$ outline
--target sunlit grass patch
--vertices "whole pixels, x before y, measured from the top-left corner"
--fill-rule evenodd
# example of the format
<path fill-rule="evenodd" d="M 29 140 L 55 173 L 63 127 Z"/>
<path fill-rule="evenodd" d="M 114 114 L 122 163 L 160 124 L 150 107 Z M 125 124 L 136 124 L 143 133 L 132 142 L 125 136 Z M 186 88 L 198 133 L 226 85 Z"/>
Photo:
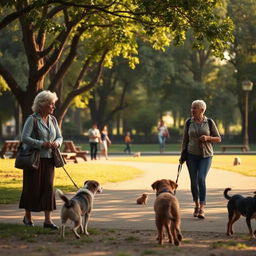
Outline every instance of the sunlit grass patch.
<path fill-rule="evenodd" d="M 236 172 L 247 176 L 251 176 L 256 177 L 256 157 L 253 155 L 215 155 L 213 158 L 212 168 L 220 169 L 228 171 Z M 175 164 L 179 164 L 179 156 L 142 156 L 138 158 L 135 158 L 131 156 L 132 157 L 122 157 L 112 158 L 113 161 L 119 161 L 140 162 L 145 162 Z M 238 156 L 241 160 L 241 165 L 233 166 L 233 161 L 235 157 L 237 157 Z"/>
<path fill-rule="evenodd" d="M 247 176 L 256 176 L 256 156 L 250 155 L 216 155 L 218 156 L 214 156 L 213 161 L 212 167 L 229 171 L 237 172 Z M 233 161 L 235 157 L 239 157 L 241 160 L 241 165 L 234 166 L 233 163 Z"/>
<path fill-rule="evenodd" d="M 224 248 L 241 249 L 246 249 L 247 247 L 248 246 L 244 243 L 233 241 L 218 241 L 214 243 L 212 243 L 210 247 L 216 249 L 220 248 Z"/>
<path fill-rule="evenodd" d="M 96 180 L 102 184 L 109 182 L 118 182 L 135 178 L 143 173 L 143 171 L 137 169 L 129 166 L 116 165 L 92 163 L 84 162 L 86 163 L 70 164 L 66 165 L 65 167 L 67 171 L 72 178 L 79 187 L 83 186 L 85 180 L 89 180 L 91 179 Z M 14 159 L 0 159 L 0 204 L 12 203 L 19 200 L 20 195 L 22 187 L 22 183 L 23 171 L 18 169 L 14 168 Z M 65 191 L 75 191 L 76 189 L 72 183 L 67 175 L 62 168 L 55 168 L 55 181 L 54 186 L 59 188 Z"/>

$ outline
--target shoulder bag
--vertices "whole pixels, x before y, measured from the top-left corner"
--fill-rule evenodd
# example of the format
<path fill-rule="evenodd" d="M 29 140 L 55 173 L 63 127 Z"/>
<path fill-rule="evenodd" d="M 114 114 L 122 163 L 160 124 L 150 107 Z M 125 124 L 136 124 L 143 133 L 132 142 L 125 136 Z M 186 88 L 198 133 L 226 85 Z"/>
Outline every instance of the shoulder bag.
<path fill-rule="evenodd" d="M 39 169 L 40 159 L 40 150 L 29 146 L 25 147 L 24 149 L 23 144 L 24 143 L 20 143 L 17 153 L 17 154 L 15 162 L 15 168 L 22 169 L 32 169 L 37 170 Z M 37 125 L 37 121 L 35 117 L 33 117 L 33 122 L 34 124 L 33 129 L 35 136 L 36 139 L 39 139 L 38 129 Z"/>

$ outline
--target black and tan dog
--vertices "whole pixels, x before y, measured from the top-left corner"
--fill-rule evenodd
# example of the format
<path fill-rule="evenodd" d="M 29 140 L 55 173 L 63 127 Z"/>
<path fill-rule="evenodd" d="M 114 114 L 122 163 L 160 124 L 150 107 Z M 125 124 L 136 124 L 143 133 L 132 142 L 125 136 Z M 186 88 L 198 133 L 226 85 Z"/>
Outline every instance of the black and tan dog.
<path fill-rule="evenodd" d="M 249 231 L 250 234 L 252 238 L 256 236 L 256 229 L 253 233 L 251 225 L 251 219 L 254 218 L 256 219 L 256 197 L 244 197 L 238 194 L 231 196 L 227 195 L 229 190 L 230 192 L 231 188 L 226 188 L 224 191 L 224 197 L 228 200 L 229 200 L 227 205 L 228 213 L 228 220 L 229 218 L 227 225 L 227 235 L 229 236 L 233 234 L 234 233 L 232 227 L 234 223 L 235 222 L 239 219 L 241 215 L 246 217 L 246 221 Z"/>
<path fill-rule="evenodd" d="M 87 228 L 90 215 L 91 211 L 93 207 L 93 203 L 94 197 L 97 192 L 102 192 L 102 189 L 97 181 L 91 180 L 86 180 L 83 188 L 79 189 L 75 196 L 73 198 L 69 199 L 65 196 L 61 190 L 57 189 L 56 191 L 60 197 L 64 202 L 61 212 L 61 224 L 60 237 L 64 238 L 65 229 L 65 225 L 68 219 L 74 222 L 74 228 L 72 229 L 76 237 L 77 238 L 81 238 L 77 231 L 80 228 L 83 234 L 89 235 Z"/>
<path fill-rule="evenodd" d="M 177 247 L 179 245 L 181 240 L 182 240 L 182 236 L 180 228 L 181 223 L 179 203 L 177 199 L 174 194 L 174 192 L 178 185 L 172 180 L 162 179 L 163 180 L 158 180 L 151 185 L 154 191 L 156 189 L 156 199 L 154 205 L 155 216 L 155 220 L 158 231 L 158 236 L 159 244 L 163 244 L 164 228 L 165 228 L 168 235 L 169 241 L 170 243 L 174 243 Z"/>

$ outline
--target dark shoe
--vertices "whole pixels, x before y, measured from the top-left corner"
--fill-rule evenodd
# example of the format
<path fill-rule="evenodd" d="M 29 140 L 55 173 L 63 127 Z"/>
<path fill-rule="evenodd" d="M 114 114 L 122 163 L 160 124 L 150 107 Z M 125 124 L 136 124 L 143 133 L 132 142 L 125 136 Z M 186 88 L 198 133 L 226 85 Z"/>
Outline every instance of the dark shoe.
<path fill-rule="evenodd" d="M 24 215 L 23 221 L 24 225 L 28 226 L 32 226 L 33 228 L 34 224 L 32 221 L 27 220 L 27 219 Z"/>
<path fill-rule="evenodd" d="M 45 228 L 49 228 L 54 230 L 58 230 L 60 228 L 58 226 L 53 223 L 47 224 L 49 223 L 44 223 L 43 227 Z"/>
<path fill-rule="evenodd" d="M 200 209 L 198 214 L 198 218 L 203 219 L 205 219 L 205 215 L 203 210 L 201 209 Z"/>
<path fill-rule="evenodd" d="M 198 217 L 199 212 L 199 208 L 197 206 L 195 209 L 194 207 L 194 211 L 193 215 L 194 217 Z"/>

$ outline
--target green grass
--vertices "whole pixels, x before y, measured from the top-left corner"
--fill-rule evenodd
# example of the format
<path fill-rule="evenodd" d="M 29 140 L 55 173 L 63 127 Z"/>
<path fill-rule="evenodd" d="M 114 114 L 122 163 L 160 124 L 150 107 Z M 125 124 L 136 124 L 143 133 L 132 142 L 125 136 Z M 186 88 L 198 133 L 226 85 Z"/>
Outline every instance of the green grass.
<path fill-rule="evenodd" d="M 140 144 L 132 143 L 131 147 L 133 152 L 159 152 L 159 146 L 157 143 L 153 144 Z M 179 152 L 181 148 L 181 144 L 177 143 L 171 143 L 167 141 L 166 145 L 165 146 L 165 151 L 168 152 Z M 118 153 L 123 152 L 123 150 L 125 146 L 125 144 L 116 143 L 110 145 L 109 150 L 110 153 Z M 214 146 L 214 150 L 217 151 L 221 151 L 221 145 L 224 144 L 229 144 L 227 143 L 222 143 L 218 144 L 215 144 Z M 77 144 L 84 150 L 90 150 L 89 148 L 89 144 Z M 256 145 L 254 144 L 252 145 L 250 145 L 250 151 L 256 151 Z M 232 149 L 232 151 L 241 152 L 240 149 Z"/>
<path fill-rule="evenodd" d="M 221 248 L 225 248 L 240 249 L 245 249 L 249 247 L 244 243 L 233 241 L 219 241 L 211 244 L 211 248 L 217 249 Z"/>
<path fill-rule="evenodd" d="M 49 229 L 45 229 L 41 227 L 34 227 L 32 228 L 27 226 L 16 224 L 4 223 L 0 223 L 0 238 L 6 238 L 15 237 L 16 239 L 31 242 L 36 242 L 37 239 L 39 235 L 46 234 L 54 234 L 57 232 L 53 232 L 55 231 Z"/>
<path fill-rule="evenodd" d="M 93 179 L 98 181 L 102 184 L 109 182 L 118 182 L 135 178 L 144 172 L 133 167 L 118 165 L 107 165 L 95 163 L 89 163 L 85 162 L 87 163 L 70 164 L 66 166 L 67 171 L 72 178 L 79 187 L 82 187 L 85 180 Z M 14 159 L 0 159 L 0 204 L 13 203 L 19 200 L 20 195 L 22 187 L 22 170 L 14 168 Z M 74 191 L 76 190 L 72 183 L 62 168 L 57 168 L 55 175 L 55 181 L 54 186 L 59 188 L 64 191 Z"/>
<path fill-rule="evenodd" d="M 248 176 L 256 177 L 256 157 L 253 155 L 240 155 L 236 154 L 238 155 L 215 155 L 213 158 L 212 168 L 215 168 L 230 171 L 239 173 Z M 135 158 L 131 156 L 132 157 L 121 157 L 111 158 L 111 160 L 116 161 L 142 162 L 163 163 L 167 163 L 178 164 L 179 162 L 179 156 L 143 156 L 139 158 Z M 235 156 L 239 156 L 241 160 L 242 164 L 237 166 L 233 166 L 233 160 Z"/>
<path fill-rule="evenodd" d="M 98 163 L 87 163 L 72 164 L 66 165 L 67 171 L 79 187 L 82 187 L 84 181 L 90 179 L 98 180 L 102 184 L 109 182 L 118 182 L 135 178 L 143 173 L 142 171 L 128 166 L 120 165 L 112 165 L 108 164 L 106 165 Z M 4 204 L 13 203 L 19 200 L 22 187 L 22 170 L 14 169 L 14 159 L 0 159 L 0 204 Z M 256 177 L 256 157 L 252 155 L 237 155 L 241 158 L 242 164 L 237 166 L 233 166 L 233 160 L 236 155 L 216 155 L 213 159 L 212 168 L 216 168 L 239 173 L 247 176 Z M 143 162 L 162 163 L 168 163 L 178 164 L 179 156 L 143 156 L 139 158 L 129 157 L 121 157 L 111 158 L 111 160 L 118 161 Z M 56 169 L 55 182 L 55 186 L 66 192 L 76 190 L 75 188 L 62 168 Z"/>

